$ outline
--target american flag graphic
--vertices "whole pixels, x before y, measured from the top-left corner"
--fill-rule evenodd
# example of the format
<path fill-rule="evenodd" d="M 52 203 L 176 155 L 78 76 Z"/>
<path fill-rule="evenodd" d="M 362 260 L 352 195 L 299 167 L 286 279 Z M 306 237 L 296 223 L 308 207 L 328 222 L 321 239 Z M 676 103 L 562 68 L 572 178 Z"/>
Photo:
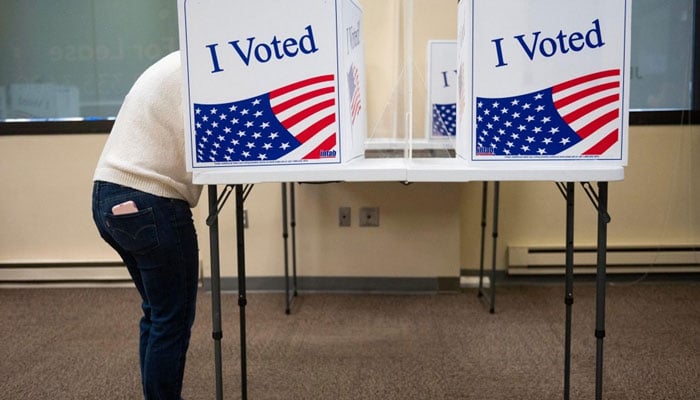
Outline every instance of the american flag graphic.
<path fill-rule="evenodd" d="M 620 69 L 612 69 L 581 76 L 540 91 L 502 98 L 476 98 L 476 124 L 475 128 L 476 144 L 475 155 L 525 156 L 550 156 L 567 157 L 600 156 L 619 141 L 620 133 Z"/>
<path fill-rule="evenodd" d="M 336 157 L 336 113 L 335 76 L 330 74 L 317 76 L 292 83 L 255 97 L 219 104 L 193 104 L 195 130 L 196 158 L 198 162 L 263 162 L 272 160 L 283 161 L 315 160 Z"/>
<path fill-rule="evenodd" d="M 456 136 L 456 103 L 452 103 L 450 104 L 433 104 L 432 109 L 432 136 Z"/>
<path fill-rule="evenodd" d="M 351 116 L 351 124 L 354 124 L 356 118 L 362 108 L 361 100 L 360 87 L 359 74 L 358 69 L 355 64 L 352 64 L 349 72 L 348 73 L 348 80 L 351 108 L 350 106 Z"/>

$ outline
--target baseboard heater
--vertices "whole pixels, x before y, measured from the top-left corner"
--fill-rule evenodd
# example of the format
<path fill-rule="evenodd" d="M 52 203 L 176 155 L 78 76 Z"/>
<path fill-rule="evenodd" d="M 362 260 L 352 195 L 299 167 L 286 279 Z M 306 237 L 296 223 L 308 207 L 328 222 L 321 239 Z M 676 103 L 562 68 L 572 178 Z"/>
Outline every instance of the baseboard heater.
<path fill-rule="evenodd" d="M 700 245 L 665 246 L 611 246 L 607 248 L 606 267 L 607 273 L 635 274 L 642 273 L 700 273 Z M 565 247 L 525 247 L 509 246 L 507 250 L 507 271 L 509 275 L 532 275 L 565 274 L 565 259 L 566 251 Z M 595 273 L 597 262 L 597 251 L 595 247 L 574 247 L 574 273 L 582 274 Z"/>
<path fill-rule="evenodd" d="M 0 261 L 0 286 L 33 285 L 100 285 L 118 285 L 129 284 L 131 280 L 128 272 L 121 261 L 90 261 L 46 260 L 26 261 Z"/>

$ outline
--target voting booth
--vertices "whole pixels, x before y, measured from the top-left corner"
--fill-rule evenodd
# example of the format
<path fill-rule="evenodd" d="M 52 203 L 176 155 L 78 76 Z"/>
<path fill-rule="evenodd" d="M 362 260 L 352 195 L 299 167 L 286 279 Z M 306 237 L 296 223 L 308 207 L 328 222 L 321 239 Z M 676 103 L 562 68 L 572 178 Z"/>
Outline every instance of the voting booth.
<path fill-rule="evenodd" d="M 295 208 L 293 184 L 288 205 L 287 182 L 482 182 L 482 243 L 479 291 L 494 311 L 499 190 L 499 181 L 554 181 L 567 203 L 566 233 L 567 259 L 565 269 L 567 292 L 573 284 L 574 183 L 580 182 L 597 210 L 596 345 L 601 351 L 604 335 L 605 255 L 607 250 L 608 182 L 623 179 L 628 142 L 630 0 L 465 0 L 459 1 L 457 41 L 426 35 L 413 0 L 398 0 L 383 7 L 385 14 L 369 21 L 381 21 L 382 30 L 375 30 L 369 59 L 371 89 L 388 85 L 387 95 L 371 96 L 380 115 L 370 124 L 377 143 L 396 153 L 364 158 L 367 124 L 362 12 L 355 0 L 179 0 L 180 37 L 184 79 L 183 98 L 188 164 L 196 184 L 208 185 L 212 278 L 212 292 L 219 290 L 218 214 L 232 190 L 235 195 L 239 306 L 241 313 L 241 398 L 246 398 L 247 385 L 245 323 L 246 291 L 244 201 L 255 183 L 282 182 L 283 236 L 287 240 L 287 210 Z M 492 260 L 489 297 L 482 290 L 488 182 L 494 182 Z M 427 46 L 429 86 L 416 71 L 415 60 L 423 60 L 422 50 L 430 40 L 439 40 Z M 221 341 L 220 305 L 213 296 L 214 341 Z M 602 351 L 596 353 L 596 391 L 602 388 Z M 220 345 L 217 349 L 217 394 L 221 393 Z M 433 145 L 440 136 L 456 149 Z M 287 244 L 285 240 L 285 280 L 288 285 Z M 414 135 L 414 127 L 425 127 L 426 135 Z M 570 348 L 570 322 L 568 318 L 566 342 Z M 574 298 L 566 297 L 568 313 Z M 216 185 L 227 185 L 220 194 Z M 382 38 L 389 46 L 375 44 Z"/>
<path fill-rule="evenodd" d="M 544 0 L 526 2 L 514 0 L 474 0 L 460 2 L 458 35 L 459 51 L 458 71 L 459 83 L 457 155 L 471 164 L 527 164 L 549 162 L 626 165 L 628 141 L 630 19 L 631 1 L 590 0 Z"/>
<path fill-rule="evenodd" d="M 364 83 L 364 61 L 362 39 L 361 8 L 355 0 L 292 0 L 209 0 L 205 1 L 179 0 L 178 4 L 181 52 L 184 78 L 183 97 L 188 169 L 192 170 L 313 164 L 342 164 L 364 155 L 364 139 L 366 135 L 366 105 Z"/>

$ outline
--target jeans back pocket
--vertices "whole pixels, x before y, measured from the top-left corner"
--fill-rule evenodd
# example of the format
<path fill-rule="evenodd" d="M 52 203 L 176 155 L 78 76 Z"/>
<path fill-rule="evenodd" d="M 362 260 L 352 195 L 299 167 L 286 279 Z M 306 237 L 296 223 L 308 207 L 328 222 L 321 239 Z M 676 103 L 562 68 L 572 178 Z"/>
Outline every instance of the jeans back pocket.
<path fill-rule="evenodd" d="M 146 254 L 159 246 L 157 227 L 154 214 L 152 208 L 146 208 L 135 213 L 118 215 L 106 214 L 105 219 L 106 226 L 112 237 L 121 247 L 130 252 L 137 254 Z"/>

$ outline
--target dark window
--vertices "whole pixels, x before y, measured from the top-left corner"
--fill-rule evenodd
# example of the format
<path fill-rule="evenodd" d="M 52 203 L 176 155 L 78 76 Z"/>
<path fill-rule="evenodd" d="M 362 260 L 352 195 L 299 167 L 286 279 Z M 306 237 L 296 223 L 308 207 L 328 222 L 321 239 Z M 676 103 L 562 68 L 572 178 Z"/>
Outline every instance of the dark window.
<path fill-rule="evenodd" d="M 118 1 L 98 0 L 5 0 L 0 18 L 0 46 L 3 50 L 3 59 L 0 65 L 0 122 L 0 132 L 35 133 L 86 132 L 108 130 L 126 93 L 140 73 L 159 58 L 178 48 L 177 2 L 172 0 L 122 0 Z"/>
<path fill-rule="evenodd" d="M 60 0 L 4 0 L 0 21 L 0 46 L 3 50 L 3 58 L 0 64 L 0 134 L 63 133 L 102 132 L 108 131 L 126 93 L 140 73 L 162 56 L 178 48 L 177 2 L 173 0 Z M 698 38 L 700 33 L 695 24 L 699 18 L 695 0 L 634 0 L 632 17 L 631 104 L 630 124 L 680 124 L 697 123 L 700 115 L 700 82 Z"/>

